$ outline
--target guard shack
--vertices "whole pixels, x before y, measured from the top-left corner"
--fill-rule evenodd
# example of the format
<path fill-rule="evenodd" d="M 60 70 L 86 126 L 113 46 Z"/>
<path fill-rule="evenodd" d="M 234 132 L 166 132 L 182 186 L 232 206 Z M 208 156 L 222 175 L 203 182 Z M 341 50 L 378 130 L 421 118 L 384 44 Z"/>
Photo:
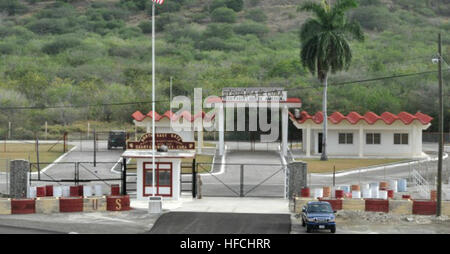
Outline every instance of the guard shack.
<path fill-rule="evenodd" d="M 160 196 L 166 199 L 176 200 L 180 198 L 181 190 L 181 165 L 182 159 L 188 158 L 192 159 L 195 158 L 195 142 L 184 142 L 178 134 L 172 133 L 156 133 L 155 144 L 157 151 L 163 144 L 168 147 L 168 152 L 155 151 L 155 161 L 153 169 L 152 133 L 146 133 L 137 141 L 131 141 L 127 142 L 127 149 L 122 155 L 123 160 L 131 159 L 135 159 L 137 168 L 136 174 L 137 178 L 136 187 L 136 194 L 137 200 L 148 200 L 148 196 Z M 155 180 L 153 181 L 153 170 L 155 170 Z"/>

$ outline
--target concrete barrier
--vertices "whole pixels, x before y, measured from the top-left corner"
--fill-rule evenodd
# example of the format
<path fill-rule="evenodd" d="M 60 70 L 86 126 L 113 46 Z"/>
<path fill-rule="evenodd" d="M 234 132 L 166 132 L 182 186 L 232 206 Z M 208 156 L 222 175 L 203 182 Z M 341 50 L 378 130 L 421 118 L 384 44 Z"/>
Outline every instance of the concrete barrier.
<path fill-rule="evenodd" d="M 303 206 L 307 204 L 307 202 L 313 201 L 317 201 L 317 199 L 301 197 L 296 197 L 294 200 L 294 212 L 297 213 L 301 213 L 302 211 Z"/>
<path fill-rule="evenodd" d="M 11 199 L 7 198 L 1 198 L 0 201 L 0 215 L 7 215 L 11 214 Z"/>
<path fill-rule="evenodd" d="M 409 199 L 405 200 L 391 200 L 393 199 L 389 200 L 389 213 L 404 215 L 408 215 L 412 214 L 412 212 L 413 202 L 410 200 Z"/>
<path fill-rule="evenodd" d="M 58 198 L 50 197 L 42 197 L 36 199 L 36 213 L 48 214 L 55 213 L 59 213 L 60 211 L 59 200 Z"/>
<path fill-rule="evenodd" d="M 436 201 L 428 200 L 413 200 L 413 214 L 424 215 L 435 215 L 436 213 Z"/>
<path fill-rule="evenodd" d="M 441 214 L 445 216 L 450 216 L 450 201 L 443 201 L 442 204 L 441 210 Z"/>
<path fill-rule="evenodd" d="M 388 213 L 389 211 L 389 201 L 384 199 L 366 199 L 365 202 L 365 209 L 366 211 L 375 212 L 383 212 Z"/>
<path fill-rule="evenodd" d="M 107 208 L 105 208 L 109 211 L 126 211 L 131 209 L 130 204 L 130 200 L 129 195 L 125 195 L 121 196 L 108 196 L 106 197 L 107 203 Z"/>
<path fill-rule="evenodd" d="M 106 211 L 106 198 L 105 196 L 101 196 L 99 197 L 85 197 L 83 200 L 83 211 L 86 212 L 91 212 Z"/>
<path fill-rule="evenodd" d="M 342 210 L 346 210 L 361 211 L 365 211 L 365 201 L 362 199 L 343 199 L 342 204 Z"/>
<path fill-rule="evenodd" d="M 318 199 L 321 201 L 328 202 L 329 202 L 332 207 L 333 211 L 342 210 L 342 199 L 333 199 L 327 198 Z"/>

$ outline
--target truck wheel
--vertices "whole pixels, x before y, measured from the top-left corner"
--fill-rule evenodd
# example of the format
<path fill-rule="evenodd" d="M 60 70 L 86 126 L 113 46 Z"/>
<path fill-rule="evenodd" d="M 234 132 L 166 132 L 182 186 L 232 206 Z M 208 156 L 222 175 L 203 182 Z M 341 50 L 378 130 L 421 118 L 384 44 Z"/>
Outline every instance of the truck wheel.
<path fill-rule="evenodd" d="M 308 225 L 306 227 L 307 229 L 307 233 L 311 233 L 312 232 L 312 228 Z"/>
<path fill-rule="evenodd" d="M 336 226 L 332 227 L 330 231 L 332 232 L 330 233 L 335 233 L 336 231 Z"/>

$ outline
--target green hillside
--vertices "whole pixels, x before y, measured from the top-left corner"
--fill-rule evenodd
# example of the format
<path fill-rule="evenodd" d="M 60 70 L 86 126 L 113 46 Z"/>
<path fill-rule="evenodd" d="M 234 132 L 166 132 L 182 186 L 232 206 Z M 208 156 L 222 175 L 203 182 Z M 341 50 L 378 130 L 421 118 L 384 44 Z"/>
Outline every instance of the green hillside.
<path fill-rule="evenodd" d="M 59 108 L 64 105 L 89 105 L 151 100 L 151 8 L 147 0 L 64 0 L 56 1 L 34 0 L 1 0 L 0 5 L 0 73 L 0 137 L 6 133 L 9 121 L 23 129 L 19 133 L 25 138 L 32 137 L 32 132 L 41 129 L 44 123 L 66 125 L 77 121 L 90 120 L 121 122 L 131 122 L 130 114 L 136 110 L 149 111 L 151 104 L 92 107 Z M 168 109 L 169 77 L 173 77 L 173 95 L 191 95 L 195 87 L 202 87 L 204 96 L 219 95 L 222 87 L 237 86 L 279 86 L 298 89 L 289 92 L 289 96 L 302 98 L 305 111 L 315 112 L 321 108 L 321 88 L 317 80 L 299 62 L 300 45 L 298 30 L 309 14 L 297 11 L 300 0 L 218 0 L 166 0 L 164 5 L 157 8 L 156 27 L 156 68 L 158 112 Z M 438 70 L 431 60 L 437 51 L 437 32 L 443 34 L 443 49 L 446 61 L 450 64 L 450 3 L 445 0 L 360 0 L 360 6 L 351 12 L 351 18 L 359 21 L 367 36 L 364 42 L 352 41 L 353 61 L 349 70 L 332 75 L 329 80 L 329 111 L 356 111 L 363 113 L 369 110 L 379 113 L 407 111 L 413 113 L 420 111 L 437 117 L 437 73 L 371 82 L 332 86 L 337 83 L 409 73 Z M 6 109 L 20 106 L 57 106 L 49 109 Z M 450 75 L 448 71 L 443 74 L 447 92 Z M 448 92 L 446 98 L 446 119 L 450 117 Z M 431 130 L 436 131 L 436 118 Z"/>

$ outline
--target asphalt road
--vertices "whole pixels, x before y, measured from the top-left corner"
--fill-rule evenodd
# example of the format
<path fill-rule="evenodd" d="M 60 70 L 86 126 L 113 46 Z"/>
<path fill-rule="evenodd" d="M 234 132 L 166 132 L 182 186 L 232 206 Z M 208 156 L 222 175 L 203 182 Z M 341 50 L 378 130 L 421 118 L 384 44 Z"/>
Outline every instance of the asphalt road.
<path fill-rule="evenodd" d="M 33 229 L 29 228 L 21 227 L 10 226 L 0 225 L 0 234 L 60 234 L 60 232 L 51 231 L 45 230 Z"/>
<path fill-rule="evenodd" d="M 207 196 L 227 196 L 234 197 L 240 195 L 241 178 L 243 185 L 243 194 L 247 197 L 284 197 L 284 186 L 285 172 L 282 165 L 279 153 L 275 151 L 227 151 L 226 156 L 226 164 L 222 172 L 215 172 L 211 174 L 206 173 L 201 175 L 202 181 L 202 195 Z M 242 177 L 241 174 L 241 164 L 245 164 L 243 167 Z"/>
<path fill-rule="evenodd" d="M 149 233 L 154 234 L 289 234 L 291 229 L 291 220 L 289 214 L 266 214 L 232 213 L 217 213 L 195 212 L 169 212 L 161 216 L 156 222 Z"/>

